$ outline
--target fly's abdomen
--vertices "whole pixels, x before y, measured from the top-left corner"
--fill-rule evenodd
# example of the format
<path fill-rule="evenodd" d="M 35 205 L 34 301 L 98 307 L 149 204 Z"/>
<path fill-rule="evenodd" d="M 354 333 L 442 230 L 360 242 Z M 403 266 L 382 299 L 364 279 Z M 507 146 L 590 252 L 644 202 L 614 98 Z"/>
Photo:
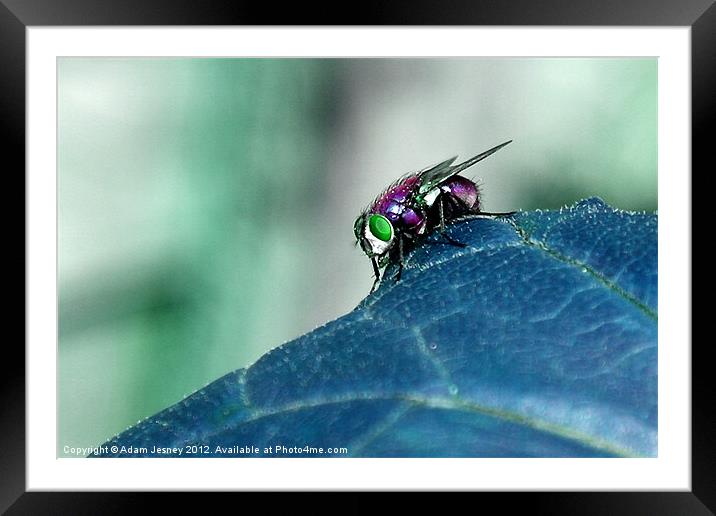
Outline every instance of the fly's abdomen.
<path fill-rule="evenodd" d="M 454 176 L 440 186 L 442 192 L 457 199 L 470 213 L 477 213 L 480 209 L 480 203 L 478 187 L 473 181 L 461 176 Z"/>

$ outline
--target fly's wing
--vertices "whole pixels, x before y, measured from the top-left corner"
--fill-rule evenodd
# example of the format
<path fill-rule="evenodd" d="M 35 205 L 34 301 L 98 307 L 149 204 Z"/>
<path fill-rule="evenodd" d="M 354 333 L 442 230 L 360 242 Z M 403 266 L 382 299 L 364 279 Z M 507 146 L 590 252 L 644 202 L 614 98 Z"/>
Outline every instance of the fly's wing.
<path fill-rule="evenodd" d="M 451 176 L 452 164 L 457 158 L 457 155 L 439 164 L 424 170 L 418 173 L 420 181 L 419 193 L 423 193 L 431 189 L 435 185 L 439 183 L 446 178 Z"/>
<path fill-rule="evenodd" d="M 420 181 L 419 193 L 423 194 L 428 192 L 449 178 L 457 174 L 480 161 L 488 157 L 513 141 L 510 140 L 478 155 L 458 165 L 452 166 L 452 164 L 456 158 L 453 158 L 431 168 L 419 173 Z"/>

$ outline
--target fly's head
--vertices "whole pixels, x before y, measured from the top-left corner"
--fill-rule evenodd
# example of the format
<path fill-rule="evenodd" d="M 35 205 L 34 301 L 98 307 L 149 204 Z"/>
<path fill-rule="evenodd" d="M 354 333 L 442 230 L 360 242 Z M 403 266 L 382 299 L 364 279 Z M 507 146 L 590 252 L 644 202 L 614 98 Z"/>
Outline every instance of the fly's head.
<path fill-rule="evenodd" d="M 389 219 L 382 215 L 373 213 L 362 213 L 356 220 L 354 224 L 354 231 L 357 242 L 368 257 L 382 257 L 386 255 L 393 245 L 395 241 L 395 230 Z"/>

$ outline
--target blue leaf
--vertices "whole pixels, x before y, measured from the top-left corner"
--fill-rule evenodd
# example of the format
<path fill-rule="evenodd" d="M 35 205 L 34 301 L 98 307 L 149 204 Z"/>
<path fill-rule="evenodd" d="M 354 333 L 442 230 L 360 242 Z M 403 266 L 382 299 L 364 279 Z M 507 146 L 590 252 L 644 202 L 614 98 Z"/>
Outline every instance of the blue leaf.
<path fill-rule="evenodd" d="M 520 212 L 511 219 L 476 218 L 449 226 L 452 238 L 470 244 L 465 249 L 448 244 L 436 233 L 408 256 L 400 283 L 391 280 L 396 266 L 388 266 L 385 282 L 354 311 L 266 354 L 250 367 L 230 373 L 173 406 L 123 432 L 103 446 L 101 456 L 179 456 L 153 452 L 153 447 L 182 447 L 193 444 L 205 445 L 203 456 L 327 456 L 313 448 L 346 447 L 348 456 L 377 457 L 582 457 L 657 456 L 657 215 L 620 212 L 593 198 L 558 211 Z M 302 448 L 300 452 L 276 451 L 275 446 Z"/>

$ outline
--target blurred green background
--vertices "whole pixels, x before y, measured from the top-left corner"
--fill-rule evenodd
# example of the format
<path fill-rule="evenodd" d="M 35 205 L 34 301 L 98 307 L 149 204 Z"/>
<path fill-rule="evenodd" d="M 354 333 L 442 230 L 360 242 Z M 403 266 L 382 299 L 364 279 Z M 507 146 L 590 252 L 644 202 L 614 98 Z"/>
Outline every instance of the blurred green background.
<path fill-rule="evenodd" d="M 657 207 L 657 61 L 653 59 L 246 59 L 63 58 L 58 61 L 59 273 L 58 456 L 64 446 L 94 446 L 230 371 L 250 364 L 266 351 L 352 310 L 368 292 L 372 283 L 370 263 L 353 244 L 353 219 L 364 206 L 395 177 L 457 155 L 463 160 L 511 138 L 515 142 L 463 175 L 482 180 L 486 211 L 561 207 L 584 197 L 598 195 L 617 208 L 654 211 Z"/>

